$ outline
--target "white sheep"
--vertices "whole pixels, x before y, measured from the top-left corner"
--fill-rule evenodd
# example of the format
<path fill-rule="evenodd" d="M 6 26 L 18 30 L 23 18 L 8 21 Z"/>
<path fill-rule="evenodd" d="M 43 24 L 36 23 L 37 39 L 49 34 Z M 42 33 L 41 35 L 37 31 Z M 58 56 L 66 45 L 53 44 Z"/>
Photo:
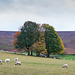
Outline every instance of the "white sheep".
<path fill-rule="evenodd" d="M 21 65 L 21 63 L 22 62 L 18 61 L 14 64 L 17 65 Z"/>
<path fill-rule="evenodd" d="M 4 51 L 2 50 L 4 49 L 0 50 L 0 51 Z"/>
<path fill-rule="evenodd" d="M 56 59 L 56 57 L 53 58 Z"/>
<path fill-rule="evenodd" d="M 26 52 L 25 55 L 26 56 L 27 56 Z"/>
<path fill-rule="evenodd" d="M 10 62 L 10 59 L 5 59 L 5 63 L 8 62 Z"/>
<path fill-rule="evenodd" d="M 0 60 L 0 64 L 2 65 L 2 60 Z"/>
<path fill-rule="evenodd" d="M 15 58 L 14 61 L 17 61 L 18 59 L 19 58 Z"/>
<path fill-rule="evenodd" d="M 47 58 L 47 56 L 44 57 Z"/>
<path fill-rule="evenodd" d="M 68 64 L 65 64 L 61 67 L 64 68 L 66 68 L 64 67 L 68 68 Z"/>
<path fill-rule="evenodd" d="M 8 52 L 7 50 L 6 52 Z"/>

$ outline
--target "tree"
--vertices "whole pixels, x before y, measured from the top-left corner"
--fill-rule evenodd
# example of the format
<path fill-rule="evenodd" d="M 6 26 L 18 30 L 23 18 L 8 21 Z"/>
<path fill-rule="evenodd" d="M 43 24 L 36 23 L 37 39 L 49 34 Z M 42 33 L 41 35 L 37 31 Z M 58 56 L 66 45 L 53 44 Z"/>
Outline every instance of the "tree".
<path fill-rule="evenodd" d="M 36 56 L 39 56 L 41 52 L 42 53 L 48 52 L 46 50 L 45 40 L 44 36 L 44 32 L 42 31 L 40 31 L 40 35 L 39 39 L 35 44 L 34 42 L 33 49 L 34 47 L 34 52 L 36 52 Z"/>
<path fill-rule="evenodd" d="M 18 42 L 15 44 L 17 44 L 17 48 L 24 49 L 26 48 L 28 51 L 28 55 L 30 55 L 30 50 L 29 49 L 38 39 L 40 35 L 39 32 L 39 28 L 38 30 L 39 26 L 39 25 L 34 22 L 30 21 L 26 21 L 28 22 L 25 22 L 21 29 L 21 34 L 18 36 L 17 37 Z"/>
<path fill-rule="evenodd" d="M 57 54 L 55 53 L 63 53 L 65 48 L 64 47 L 63 43 L 61 39 L 57 33 L 54 29 L 52 25 L 51 27 L 49 24 L 43 24 L 42 26 L 45 30 L 45 40 L 47 52 L 48 53 L 47 56 L 48 58 L 51 53 Z"/>
<path fill-rule="evenodd" d="M 14 40 L 13 44 L 17 50 L 17 47 L 19 49 L 18 45 L 17 44 L 17 43 L 20 44 L 17 38 L 21 33 L 18 31 L 14 34 Z"/>

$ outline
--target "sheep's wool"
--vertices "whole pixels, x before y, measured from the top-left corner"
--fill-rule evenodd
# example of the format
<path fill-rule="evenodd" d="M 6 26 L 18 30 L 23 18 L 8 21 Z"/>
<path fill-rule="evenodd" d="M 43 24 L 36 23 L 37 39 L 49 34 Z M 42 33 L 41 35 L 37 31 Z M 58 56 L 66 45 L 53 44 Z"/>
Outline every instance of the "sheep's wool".
<path fill-rule="evenodd" d="M 64 68 L 66 68 L 64 67 L 68 68 L 68 64 L 65 64 L 61 67 Z"/>

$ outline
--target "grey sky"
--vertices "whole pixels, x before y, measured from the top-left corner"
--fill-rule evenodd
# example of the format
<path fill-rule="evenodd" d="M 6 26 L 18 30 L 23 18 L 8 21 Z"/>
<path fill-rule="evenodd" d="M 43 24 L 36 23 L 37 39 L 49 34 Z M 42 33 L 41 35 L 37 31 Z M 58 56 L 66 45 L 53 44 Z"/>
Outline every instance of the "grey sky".
<path fill-rule="evenodd" d="M 56 31 L 75 31 L 75 0 L 0 0 L 0 31 L 4 30 L 7 31 L 16 31 L 23 25 L 25 21 L 33 21 L 37 23 L 43 24 L 44 23 L 48 23 L 48 24 L 53 26 L 54 27 Z"/>

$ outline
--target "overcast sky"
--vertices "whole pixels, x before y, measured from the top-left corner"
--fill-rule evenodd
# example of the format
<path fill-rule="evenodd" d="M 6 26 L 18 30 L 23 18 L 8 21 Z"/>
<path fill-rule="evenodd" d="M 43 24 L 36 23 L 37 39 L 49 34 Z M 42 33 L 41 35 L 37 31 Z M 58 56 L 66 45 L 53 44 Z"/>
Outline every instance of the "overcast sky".
<path fill-rule="evenodd" d="M 22 25 L 23 27 L 24 22 L 27 21 L 31 21 L 42 24 L 45 23 L 51 25 L 55 28 L 56 31 L 75 31 L 75 0 L 0 0 L 0 31 L 17 31 L 19 30 Z"/>

